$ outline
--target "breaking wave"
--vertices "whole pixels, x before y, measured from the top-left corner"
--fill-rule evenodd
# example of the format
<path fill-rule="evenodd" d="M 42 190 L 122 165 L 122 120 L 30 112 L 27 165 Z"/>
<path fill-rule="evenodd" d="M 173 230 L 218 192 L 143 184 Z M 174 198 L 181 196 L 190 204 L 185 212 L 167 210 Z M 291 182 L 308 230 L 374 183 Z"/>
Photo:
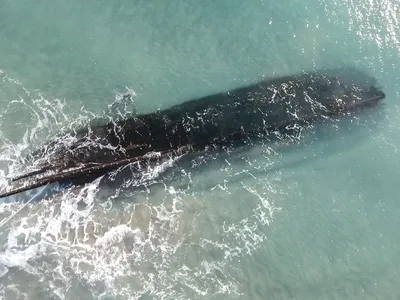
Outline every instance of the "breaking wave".
<path fill-rule="evenodd" d="M 275 203 L 284 195 L 283 189 L 275 184 L 280 181 L 279 172 L 267 173 L 272 163 L 270 146 L 260 144 L 244 154 L 200 155 L 183 163 L 181 156 L 160 159 L 156 165 L 142 167 L 133 165 L 124 168 L 134 176 L 108 187 L 100 186 L 99 179 L 83 187 L 67 189 L 38 201 L 27 202 L 11 201 L 0 203 L 0 296 L 6 298 L 16 294 L 27 299 L 42 299 L 51 293 L 61 299 L 81 297 L 88 299 L 107 299 L 111 298 L 138 299 L 144 295 L 161 299 L 183 299 L 217 295 L 241 294 L 241 288 L 231 263 L 251 254 L 261 246 L 267 235 L 266 229 L 279 208 Z M 48 100 L 37 91 L 27 91 L 19 81 L 9 78 L 5 72 L 1 72 L 2 101 L 9 101 L 0 116 L 0 181 L 3 187 L 7 184 L 7 177 L 28 168 L 24 157 L 31 150 L 60 131 L 91 122 L 125 117 L 135 113 L 134 92 L 128 89 L 126 93 L 117 94 L 114 102 L 100 116 L 85 110 L 74 112 L 69 109 L 67 100 Z M 27 122 L 18 124 L 9 120 L 20 120 L 23 114 Z M 32 199 L 33 193 L 26 193 L 26 200 Z M 260 173 L 265 173 L 261 178 L 256 175 Z M 203 171 L 207 164 L 207 174 Z"/>

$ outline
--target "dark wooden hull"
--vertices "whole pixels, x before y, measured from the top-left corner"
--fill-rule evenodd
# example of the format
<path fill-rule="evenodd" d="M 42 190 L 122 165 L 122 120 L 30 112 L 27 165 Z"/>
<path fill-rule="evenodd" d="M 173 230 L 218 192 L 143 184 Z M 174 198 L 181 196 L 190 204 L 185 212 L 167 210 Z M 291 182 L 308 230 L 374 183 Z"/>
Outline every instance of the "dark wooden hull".
<path fill-rule="evenodd" d="M 162 111 L 140 115 L 124 120 L 91 127 L 78 131 L 76 142 L 66 147 L 59 142 L 62 137 L 48 144 L 44 149 L 36 152 L 32 159 L 39 161 L 43 156 L 47 157 L 38 170 L 18 177 L 14 181 L 30 178 L 27 184 L 12 189 L 3 193 L 0 198 L 50 183 L 67 180 L 77 183 L 83 183 L 91 180 L 119 167 L 145 159 L 149 153 L 158 152 L 165 155 L 174 151 L 201 151 L 209 147 L 229 147 L 253 137 L 264 137 L 273 138 L 285 136 L 292 137 L 299 133 L 300 129 L 318 119 L 336 116 L 376 104 L 386 96 L 375 85 L 375 80 L 366 74 L 355 70 L 344 70 L 306 73 L 261 81 L 255 84 L 189 101 Z"/>

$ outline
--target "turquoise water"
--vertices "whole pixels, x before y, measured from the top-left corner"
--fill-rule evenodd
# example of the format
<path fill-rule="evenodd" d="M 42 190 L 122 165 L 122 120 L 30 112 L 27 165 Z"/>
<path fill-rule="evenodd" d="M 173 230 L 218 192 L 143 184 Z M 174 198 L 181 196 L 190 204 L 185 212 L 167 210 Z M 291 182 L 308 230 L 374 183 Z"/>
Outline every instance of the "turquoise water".
<path fill-rule="evenodd" d="M 354 120 L 344 120 L 335 128 L 321 128 L 307 134 L 304 145 L 271 147 L 264 143 L 212 158 L 195 157 L 190 168 L 177 161 L 165 161 L 155 169 L 143 171 L 143 177 L 155 180 L 154 184 L 136 190 L 130 182 L 115 196 L 115 190 L 96 189 L 96 183 L 25 207 L 20 203 L 0 203 L 0 221 L 19 211 L 0 229 L 0 297 L 6 299 L 399 299 L 398 287 L 400 255 L 398 187 L 400 160 L 399 116 L 400 4 L 394 0 L 292 1 L 288 4 L 270 0 L 232 1 L 46 1 L 3 0 L 0 5 L 0 145 L 1 183 L 5 185 L 5 176 L 24 168 L 23 154 L 68 124 L 86 121 L 96 115 L 111 116 L 128 111 L 147 112 L 268 77 L 340 65 L 353 65 L 377 77 L 387 96 L 385 105 Z M 127 91 L 134 95 L 134 103 L 119 103 L 118 95 Z M 158 179 L 157 174 L 164 170 L 177 173 L 174 180 Z"/>

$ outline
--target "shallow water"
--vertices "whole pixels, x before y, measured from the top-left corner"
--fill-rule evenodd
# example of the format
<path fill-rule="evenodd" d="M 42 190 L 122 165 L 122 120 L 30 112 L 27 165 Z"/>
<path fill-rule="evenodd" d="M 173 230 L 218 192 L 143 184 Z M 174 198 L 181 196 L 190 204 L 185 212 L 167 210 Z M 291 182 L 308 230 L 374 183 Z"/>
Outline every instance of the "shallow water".
<path fill-rule="evenodd" d="M 0 222 L 17 212 L 0 230 L 0 298 L 9 299 L 398 299 L 400 295 L 397 285 L 400 277 L 397 267 L 400 261 L 398 229 L 400 206 L 397 202 L 400 159 L 399 117 L 400 5 L 394 0 L 293 1 L 289 4 L 272 1 L 113 1 L 40 1 L 4 0 L 0 6 L 0 146 L 1 183 L 6 184 L 5 176 L 25 169 L 23 155 L 65 126 L 88 121 L 94 116 L 113 117 L 133 111 L 146 112 L 255 81 L 263 76 L 269 77 L 340 65 L 355 66 L 377 77 L 387 96 L 385 104 L 354 119 L 339 121 L 336 126 L 318 127 L 306 134 L 302 145 L 272 145 L 262 142 L 233 152 L 163 161 L 156 168 L 144 170 L 122 186 L 97 188 L 97 183 L 25 205 L 12 199 L 0 205 Z M 133 103 L 120 103 L 118 94 L 128 91 L 135 95 Z M 29 200 L 33 192 L 24 195 Z"/>

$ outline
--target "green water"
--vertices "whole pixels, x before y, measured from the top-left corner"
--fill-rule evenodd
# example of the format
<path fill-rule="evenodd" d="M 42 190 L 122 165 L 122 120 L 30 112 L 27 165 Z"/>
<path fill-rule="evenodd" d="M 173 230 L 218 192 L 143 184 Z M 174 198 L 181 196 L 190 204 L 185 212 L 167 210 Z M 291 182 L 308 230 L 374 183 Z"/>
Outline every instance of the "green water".
<path fill-rule="evenodd" d="M 351 65 L 366 71 L 377 78 L 387 96 L 385 105 L 379 111 L 365 115 L 358 130 L 346 121 L 332 139 L 311 133 L 312 143 L 302 147 L 284 147 L 271 154 L 267 145 L 256 145 L 235 155 L 228 155 L 204 162 L 199 159 L 193 162 L 194 168 L 177 170 L 178 179 L 154 184 L 138 191 L 129 189 L 113 200 L 94 185 L 27 206 L 0 229 L 0 298 L 9 299 L 399 299 L 400 238 L 397 233 L 400 211 L 398 200 L 400 165 L 398 153 L 400 145 L 399 118 L 400 4 L 393 0 L 330 0 L 281 2 L 267 0 L 235 1 L 93 1 L 3 0 L 0 4 L 0 116 L 2 184 L 9 164 L 30 147 L 65 125 L 104 112 L 118 94 L 130 89 L 136 91 L 135 104 L 138 112 L 154 111 L 193 98 L 239 86 L 262 78 L 340 65 Z M 21 208 L 23 204 L 3 203 L 0 207 L 0 221 Z"/>

